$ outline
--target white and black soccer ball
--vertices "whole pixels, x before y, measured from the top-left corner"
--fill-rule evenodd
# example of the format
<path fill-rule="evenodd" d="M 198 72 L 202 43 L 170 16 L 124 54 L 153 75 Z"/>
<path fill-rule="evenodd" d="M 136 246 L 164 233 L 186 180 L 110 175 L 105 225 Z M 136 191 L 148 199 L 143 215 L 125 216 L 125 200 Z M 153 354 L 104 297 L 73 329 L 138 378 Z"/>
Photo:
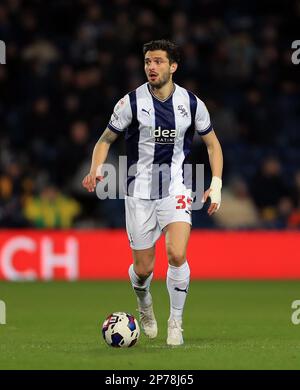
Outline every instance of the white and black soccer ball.
<path fill-rule="evenodd" d="M 104 322 L 102 328 L 102 334 L 104 339 L 109 346 L 116 347 L 131 347 L 137 343 L 140 334 L 140 330 L 139 325 L 137 321 L 134 316 L 128 313 L 122 312 L 115 312 L 108 316 Z"/>

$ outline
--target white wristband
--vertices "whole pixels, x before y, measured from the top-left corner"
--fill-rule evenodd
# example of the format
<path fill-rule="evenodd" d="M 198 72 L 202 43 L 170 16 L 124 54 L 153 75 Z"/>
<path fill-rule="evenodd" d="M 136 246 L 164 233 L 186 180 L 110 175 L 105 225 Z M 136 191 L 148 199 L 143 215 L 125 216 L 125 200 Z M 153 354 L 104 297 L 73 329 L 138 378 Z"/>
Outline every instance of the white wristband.
<path fill-rule="evenodd" d="M 219 177 L 213 176 L 210 187 L 211 191 L 209 195 L 209 196 L 211 199 L 211 203 L 215 203 L 218 204 L 217 210 L 219 209 L 221 202 L 221 195 L 222 181 Z"/>
<path fill-rule="evenodd" d="M 102 171 L 101 173 L 102 169 L 102 164 L 100 165 L 98 165 L 96 171 L 96 177 L 101 177 L 102 175 Z"/>

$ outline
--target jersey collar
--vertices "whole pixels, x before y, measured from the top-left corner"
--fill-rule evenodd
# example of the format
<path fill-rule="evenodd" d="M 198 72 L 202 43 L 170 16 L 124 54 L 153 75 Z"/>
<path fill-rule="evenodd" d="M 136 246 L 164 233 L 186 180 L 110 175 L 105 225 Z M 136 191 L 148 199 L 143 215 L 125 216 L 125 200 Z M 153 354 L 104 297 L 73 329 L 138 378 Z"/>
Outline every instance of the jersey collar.
<path fill-rule="evenodd" d="M 153 93 L 149 84 L 150 83 L 147 83 L 147 87 L 149 92 L 153 98 L 154 98 L 160 102 L 165 102 L 170 99 L 173 95 L 176 89 L 176 85 L 177 84 L 173 83 L 174 87 L 173 90 L 169 96 L 165 99 L 160 99 L 156 96 Z"/>

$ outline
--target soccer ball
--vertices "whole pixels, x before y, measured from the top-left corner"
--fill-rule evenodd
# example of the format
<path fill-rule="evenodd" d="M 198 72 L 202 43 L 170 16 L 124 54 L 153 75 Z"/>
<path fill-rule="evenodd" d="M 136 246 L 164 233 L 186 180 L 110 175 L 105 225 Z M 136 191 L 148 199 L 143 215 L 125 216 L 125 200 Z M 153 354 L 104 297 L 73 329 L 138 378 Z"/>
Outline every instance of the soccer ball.
<path fill-rule="evenodd" d="M 137 321 L 133 315 L 123 312 L 115 312 L 108 316 L 104 322 L 102 326 L 102 334 L 104 339 L 109 346 L 116 347 L 131 347 L 136 344 L 140 334 L 140 329 Z"/>

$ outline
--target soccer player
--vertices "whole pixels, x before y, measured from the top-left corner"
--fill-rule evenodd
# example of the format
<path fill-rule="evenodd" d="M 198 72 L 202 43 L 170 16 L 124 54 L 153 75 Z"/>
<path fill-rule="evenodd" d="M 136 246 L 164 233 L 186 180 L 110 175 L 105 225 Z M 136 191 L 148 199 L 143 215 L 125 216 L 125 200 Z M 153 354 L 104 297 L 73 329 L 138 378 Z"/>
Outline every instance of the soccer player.
<path fill-rule="evenodd" d="M 183 345 L 182 326 L 182 317 L 190 279 L 190 271 L 186 255 L 186 251 L 191 229 L 191 187 L 185 182 L 184 165 L 188 162 L 194 131 L 201 136 L 207 147 L 212 174 L 211 187 L 204 193 L 203 202 L 211 198 L 208 214 L 211 215 L 218 210 L 221 200 L 223 158 L 220 144 L 212 127 L 209 114 L 205 105 L 198 97 L 173 82 L 173 75 L 176 71 L 179 63 L 179 48 L 173 43 L 162 39 L 146 43 L 143 48 L 144 58 L 144 67 L 148 82 L 140 86 L 135 90 L 125 95 L 116 105 L 108 125 L 94 148 L 90 172 L 83 180 L 82 184 L 90 192 L 95 190 L 97 177 L 101 175 L 101 166 L 105 162 L 110 146 L 118 136 L 124 133 L 126 142 L 128 171 L 126 187 L 127 192 L 125 198 L 126 228 L 133 256 L 133 263 L 129 268 L 129 277 L 137 298 L 141 325 L 144 332 L 149 338 L 155 338 L 158 331 L 150 291 L 150 284 L 152 279 L 155 260 L 155 244 L 163 231 L 165 235 L 168 260 L 167 287 L 170 298 L 170 316 L 168 320 L 168 328 L 167 345 Z"/>

